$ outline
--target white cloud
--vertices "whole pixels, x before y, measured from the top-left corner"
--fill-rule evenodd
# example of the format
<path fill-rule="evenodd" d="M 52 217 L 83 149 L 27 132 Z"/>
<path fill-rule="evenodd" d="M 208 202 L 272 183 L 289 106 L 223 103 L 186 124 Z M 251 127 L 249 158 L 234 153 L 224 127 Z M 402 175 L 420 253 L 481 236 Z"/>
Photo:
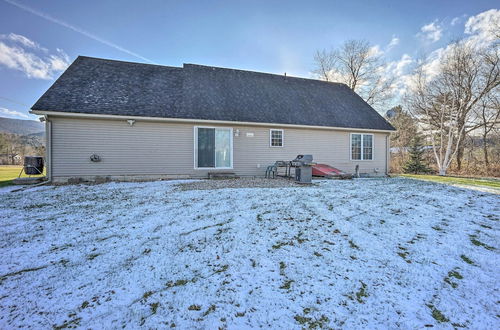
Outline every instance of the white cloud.
<path fill-rule="evenodd" d="M 407 67 L 414 62 L 411 56 L 407 54 L 403 54 L 403 55 L 400 60 L 396 62 L 395 70 L 395 74 L 399 76 L 401 76 L 404 72 Z"/>
<path fill-rule="evenodd" d="M 11 110 L 6 108 L 0 107 L 0 113 L 2 116 L 6 116 L 12 118 L 17 118 L 30 119 L 30 117 L 28 115 L 21 112 L 15 110 Z"/>
<path fill-rule="evenodd" d="M 399 44 L 400 40 L 399 38 L 394 35 L 393 36 L 391 40 L 387 46 L 386 49 L 386 51 L 388 51 L 390 50 Z"/>
<path fill-rule="evenodd" d="M 40 46 L 35 42 L 24 36 L 11 33 L 8 35 L 0 35 L 0 64 L 11 69 L 23 72 L 28 78 L 47 79 L 52 79 L 55 74 L 66 69 L 70 62 L 68 55 L 63 50 L 59 49 L 53 54 L 49 54 L 47 49 Z"/>
<path fill-rule="evenodd" d="M 441 25 L 440 26 L 437 20 L 433 22 L 425 25 L 421 27 L 421 30 L 418 35 L 431 42 L 431 43 L 436 42 L 440 40 L 442 36 L 443 29 Z"/>
<path fill-rule="evenodd" d="M 383 49 L 382 51 L 379 45 L 375 45 L 371 47 L 370 46 L 369 53 L 368 51 L 369 56 L 380 56 L 384 54 L 384 53 Z"/>
<path fill-rule="evenodd" d="M 29 48 L 45 50 L 46 52 L 46 49 L 42 47 L 37 43 L 31 40 L 24 36 L 13 33 L 11 33 L 7 35 L 0 35 L 0 39 L 5 39 L 21 44 L 26 47 Z"/>
<path fill-rule="evenodd" d="M 448 46 L 444 48 L 439 48 L 430 53 L 427 57 L 426 62 L 423 66 L 422 68 L 423 72 L 428 80 L 431 80 L 438 75 L 440 71 L 441 61 L 447 52 L 449 48 L 448 47 L 450 46 Z"/>
<path fill-rule="evenodd" d="M 496 9 L 492 9 L 481 13 L 475 16 L 470 17 L 465 24 L 465 28 L 464 33 L 471 36 L 468 39 L 480 46 L 486 46 L 497 40 L 497 37 L 500 32 L 500 10 Z"/>
<path fill-rule="evenodd" d="M 461 17 L 456 17 L 452 19 L 450 24 L 453 26 L 459 23 L 461 19 Z"/>
<path fill-rule="evenodd" d="M 408 54 L 403 54 L 399 60 L 387 63 L 384 74 L 385 76 L 394 78 L 394 81 L 391 87 L 394 91 L 396 96 L 402 96 L 406 90 L 406 82 L 408 81 L 408 77 L 411 73 L 411 65 L 415 63 L 414 59 Z"/>

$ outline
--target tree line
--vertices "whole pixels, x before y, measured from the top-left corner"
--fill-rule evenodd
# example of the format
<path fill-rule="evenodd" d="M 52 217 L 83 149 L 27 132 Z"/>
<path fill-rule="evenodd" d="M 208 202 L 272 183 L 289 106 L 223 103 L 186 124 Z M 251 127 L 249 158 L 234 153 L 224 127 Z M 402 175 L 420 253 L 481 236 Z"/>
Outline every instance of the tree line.
<path fill-rule="evenodd" d="M 398 99 L 402 105 L 396 107 L 387 112 L 387 118 L 397 130 L 391 137 L 394 155 L 393 170 L 397 172 L 405 170 L 405 163 L 411 160 L 409 149 L 415 148 L 415 138 L 421 145 L 421 157 L 425 157 L 435 171 L 441 175 L 446 175 L 450 170 L 457 174 L 472 174 L 500 176 L 500 29 L 496 28 L 495 33 L 496 41 L 486 44 L 469 39 L 454 40 L 445 47 L 438 58 L 426 58 L 418 60 L 411 73 L 406 76 L 404 95 Z M 366 41 L 350 40 L 338 47 L 328 51 L 317 51 L 314 58 L 314 72 L 320 79 L 345 83 L 356 92 L 368 103 L 380 111 L 395 98 L 395 77 L 387 74 L 386 65 L 381 54 Z"/>
<path fill-rule="evenodd" d="M 23 135 L 7 133 L 0 133 L 0 165 L 18 165 L 23 163 L 24 156 L 28 155 L 33 156 L 44 156 L 45 148 L 42 137 L 34 135 Z"/>

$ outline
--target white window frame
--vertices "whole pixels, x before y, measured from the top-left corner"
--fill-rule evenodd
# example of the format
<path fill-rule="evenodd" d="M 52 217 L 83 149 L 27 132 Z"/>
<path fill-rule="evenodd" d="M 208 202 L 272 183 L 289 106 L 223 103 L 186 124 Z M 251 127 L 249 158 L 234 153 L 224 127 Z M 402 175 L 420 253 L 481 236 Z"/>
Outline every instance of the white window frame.
<path fill-rule="evenodd" d="M 193 157 L 194 163 L 194 169 L 197 170 L 207 170 L 234 169 L 233 156 L 234 156 L 233 137 L 233 128 L 231 127 L 213 126 L 194 126 L 194 153 Z M 222 129 L 223 129 L 231 131 L 230 132 L 230 148 L 231 152 L 230 159 L 230 167 L 199 167 L 197 166 L 198 154 L 197 156 L 198 150 L 198 128 Z"/>
<path fill-rule="evenodd" d="M 283 148 L 284 146 L 284 129 L 270 129 L 269 132 L 269 146 L 272 148 Z M 281 132 L 282 140 L 282 145 L 280 146 L 273 146 L 272 143 L 272 132 L 275 131 L 279 131 Z"/>
<path fill-rule="evenodd" d="M 370 133 L 350 133 L 349 148 L 350 160 L 353 161 L 373 161 L 375 158 L 375 151 L 374 144 L 375 146 L 374 134 Z M 353 159 L 352 156 L 352 139 L 353 135 L 361 135 L 361 148 L 360 153 L 361 151 L 361 159 Z M 371 159 L 364 159 L 364 135 L 368 135 L 372 136 L 372 155 Z"/>

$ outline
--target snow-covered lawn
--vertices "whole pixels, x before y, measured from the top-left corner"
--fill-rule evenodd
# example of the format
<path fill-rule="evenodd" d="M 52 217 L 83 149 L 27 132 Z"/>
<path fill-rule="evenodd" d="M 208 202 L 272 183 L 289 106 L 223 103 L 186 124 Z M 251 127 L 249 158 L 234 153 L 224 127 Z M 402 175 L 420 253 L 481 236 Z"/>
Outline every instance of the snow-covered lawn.
<path fill-rule="evenodd" d="M 166 328 L 225 328 L 234 329 L 263 327 L 290 329 L 306 327 L 359 328 L 397 328 L 414 329 L 432 325 L 442 328 L 465 327 L 485 329 L 499 328 L 500 320 L 499 196 L 428 182 L 398 178 L 394 179 L 363 179 L 348 181 L 322 181 L 311 187 L 234 189 L 183 191 L 176 188 L 176 182 L 126 183 L 50 187 L 46 186 L 19 192 L 0 194 L 0 328 L 7 329 L 25 326 L 34 328 L 71 327 L 94 328 Z"/>

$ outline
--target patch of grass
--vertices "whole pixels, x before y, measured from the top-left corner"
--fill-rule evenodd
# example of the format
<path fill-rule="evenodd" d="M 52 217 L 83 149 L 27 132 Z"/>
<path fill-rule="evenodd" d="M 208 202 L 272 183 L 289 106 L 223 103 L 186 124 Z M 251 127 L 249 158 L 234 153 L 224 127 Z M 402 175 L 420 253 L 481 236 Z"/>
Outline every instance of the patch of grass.
<path fill-rule="evenodd" d="M 53 325 L 53 329 L 55 330 L 59 330 L 69 328 L 77 328 L 80 324 L 81 318 L 79 317 L 74 319 L 65 321 L 60 325 Z"/>
<path fill-rule="evenodd" d="M 437 321 L 441 323 L 449 322 L 449 319 L 439 310 L 434 306 L 431 304 L 427 305 L 427 306 L 430 310 L 431 308 L 432 317 Z"/>
<path fill-rule="evenodd" d="M 282 261 L 281 261 L 279 266 L 280 270 L 280 275 L 284 276 L 285 274 L 286 264 Z"/>
<path fill-rule="evenodd" d="M 298 324 L 302 325 L 303 326 L 307 326 L 308 329 L 314 329 L 318 328 L 320 329 L 325 328 L 327 322 L 328 323 L 329 322 L 329 318 L 324 315 L 323 315 L 318 319 L 314 319 L 311 317 L 309 317 L 301 315 L 295 315 L 294 318 Z M 305 328 L 307 327 L 303 327 L 303 329 Z"/>
<path fill-rule="evenodd" d="M 459 284 L 453 281 L 452 282 L 452 278 L 459 279 L 459 280 L 463 279 L 463 277 L 457 270 L 453 270 L 449 272 L 448 273 L 447 277 L 444 278 L 444 282 L 448 283 L 452 288 L 457 288 Z"/>
<path fill-rule="evenodd" d="M 159 302 L 154 302 L 156 303 L 152 303 L 150 304 L 151 312 L 152 314 L 156 314 L 157 312 L 157 310 L 159 306 Z"/>
<path fill-rule="evenodd" d="M 199 311 L 201 310 L 201 306 L 199 305 L 193 304 L 189 306 L 188 309 L 188 310 L 193 311 Z"/>
<path fill-rule="evenodd" d="M 401 176 L 414 179 L 429 181 L 445 184 L 454 185 L 471 186 L 491 188 L 496 189 L 500 189 L 500 180 L 481 178 L 482 179 L 472 178 L 466 178 L 445 176 L 429 175 L 419 175 L 405 174 L 401 174 Z"/>
<path fill-rule="evenodd" d="M 440 232 L 444 230 L 440 227 L 436 225 L 437 226 L 432 226 L 431 228 L 437 231 L 441 231 Z"/>
<path fill-rule="evenodd" d="M 216 310 L 216 306 L 215 305 L 211 305 L 203 314 L 203 316 L 207 316 L 208 315 Z"/>
<path fill-rule="evenodd" d="M 449 277 L 453 277 L 457 279 L 463 279 L 463 277 L 458 271 L 454 270 L 452 272 L 451 270 L 448 274 Z"/>
<path fill-rule="evenodd" d="M 471 259 L 464 255 L 462 255 L 460 256 L 463 261 L 471 265 L 474 265 L 474 263 Z"/>
<path fill-rule="evenodd" d="M 43 208 L 51 205 L 47 203 L 41 203 L 39 204 L 34 204 L 25 206 L 24 209 L 36 209 Z"/>
<path fill-rule="evenodd" d="M 238 312 L 234 315 L 237 317 L 241 317 L 245 316 L 245 312 Z"/>
<path fill-rule="evenodd" d="M 452 326 L 456 328 L 466 328 L 467 326 L 465 324 L 455 323 L 451 323 Z"/>
<path fill-rule="evenodd" d="M 360 303 L 364 303 L 363 299 L 361 298 L 365 298 L 369 296 L 369 295 L 366 291 L 366 284 L 361 281 L 361 287 L 355 295 L 356 295 L 356 300 Z"/>
<path fill-rule="evenodd" d="M 307 317 L 299 315 L 295 315 L 294 318 L 300 325 L 304 325 L 311 321 L 312 319 L 311 317 Z"/>
<path fill-rule="evenodd" d="M 301 232 L 299 232 L 296 236 L 292 237 L 300 244 L 301 244 L 307 241 L 308 241 L 308 239 L 302 238 L 303 233 Z"/>
<path fill-rule="evenodd" d="M 84 301 L 80 307 L 80 309 L 84 309 L 89 306 L 89 302 L 88 301 Z"/>
<path fill-rule="evenodd" d="M 320 257 L 323 255 L 321 254 L 320 253 L 315 251 L 314 254 L 316 257 Z"/>
<path fill-rule="evenodd" d="M 48 266 L 40 266 L 42 267 L 29 268 L 6 274 L 0 277 L 0 283 L 7 278 L 11 276 L 14 276 L 19 275 L 26 272 L 31 272 L 40 270 L 45 268 Z"/>
<path fill-rule="evenodd" d="M 292 242 L 279 242 L 273 245 L 272 246 L 273 249 L 279 249 L 284 246 L 294 246 L 294 243 Z"/>
<path fill-rule="evenodd" d="M 89 260 L 92 260 L 99 256 L 101 254 L 97 253 L 94 253 L 96 254 L 91 254 L 87 256 L 88 261 Z"/>
<path fill-rule="evenodd" d="M 478 240 L 476 235 L 469 235 L 470 239 L 472 244 L 486 248 L 488 250 L 495 250 L 495 248 L 484 243 Z"/>
<path fill-rule="evenodd" d="M 355 249 L 359 249 L 359 247 L 351 240 L 349 240 L 349 244 L 351 248 Z"/>
<path fill-rule="evenodd" d="M 16 165 L 1 165 L 0 168 L 0 187 L 3 187 L 11 185 L 13 180 L 18 177 L 19 174 L 21 170 L 22 166 Z M 44 175 L 32 175 L 32 177 L 40 177 L 45 175 L 45 170 L 43 174 Z M 23 172 L 21 176 L 22 177 L 29 177 Z"/>
<path fill-rule="evenodd" d="M 144 293 L 142 298 L 146 300 L 146 299 L 152 295 L 153 295 L 154 292 L 150 291 L 148 291 Z"/>
<path fill-rule="evenodd" d="M 458 283 L 452 281 L 449 277 L 445 277 L 444 282 L 448 283 L 451 287 L 455 289 L 456 288 L 458 287 Z"/>
<path fill-rule="evenodd" d="M 419 234 L 421 233 L 417 234 L 416 235 L 416 236 L 411 239 L 408 243 L 413 244 L 418 241 L 425 238 L 426 236 L 423 234 Z"/>
<path fill-rule="evenodd" d="M 195 281 L 191 280 L 181 279 L 174 282 L 170 281 L 166 283 L 166 287 L 169 288 L 177 286 L 183 286 L 190 282 Z"/>
<path fill-rule="evenodd" d="M 280 287 L 280 289 L 290 290 L 292 283 L 295 281 L 291 280 L 288 280 L 284 282 Z"/>
<path fill-rule="evenodd" d="M 214 271 L 214 274 L 224 272 L 229 268 L 229 265 L 222 265 L 222 267 Z"/>
<path fill-rule="evenodd" d="M 408 263 L 412 263 L 411 260 L 410 260 L 407 258 L 409 254 L 410 253 L 406 251 L 406 248 L 399 246 L 398 248 L 403 251 L 401 252 L 396 253 Z"/>

